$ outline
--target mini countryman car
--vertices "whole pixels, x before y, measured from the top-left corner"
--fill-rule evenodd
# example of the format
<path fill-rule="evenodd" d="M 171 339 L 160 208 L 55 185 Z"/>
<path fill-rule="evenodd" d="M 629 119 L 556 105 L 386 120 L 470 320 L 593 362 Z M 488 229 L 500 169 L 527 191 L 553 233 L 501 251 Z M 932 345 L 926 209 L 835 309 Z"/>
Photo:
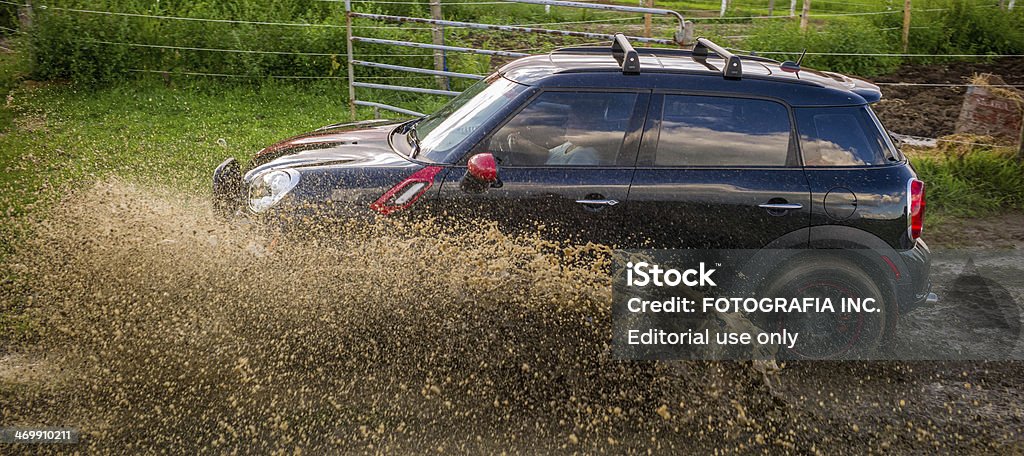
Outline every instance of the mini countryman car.
<path fill-rule="evenodd" d="M 260 217 L 288 214 L 366 218 L 440 214 L 463 214 L 494 220 L 511 230 L 539 223 L 575 240 L 600 242 L 622 247 L 751 249 L 832 248 L 866 249 L 875 254 L 855 267 L 901 311 L 936 298 L 928 289 L 929 250 L 921 238 L 925 202 L 924 186 L 869 107 L 882 98 L 878 86 L 841 74 L 803 69 L 798 63 L 735 55 L 706 39 L 699 39 L 692 50 L 635 49 L 619 34 L 610 47 L 567 48 L 514 61 L 468 89 L 434 114 L 401 122 L 380 120 L 328 126 L 262 149 L 244 171 L 233 158 L 220 165 L 214 173 L 215 204 L 224 212 Z"/>

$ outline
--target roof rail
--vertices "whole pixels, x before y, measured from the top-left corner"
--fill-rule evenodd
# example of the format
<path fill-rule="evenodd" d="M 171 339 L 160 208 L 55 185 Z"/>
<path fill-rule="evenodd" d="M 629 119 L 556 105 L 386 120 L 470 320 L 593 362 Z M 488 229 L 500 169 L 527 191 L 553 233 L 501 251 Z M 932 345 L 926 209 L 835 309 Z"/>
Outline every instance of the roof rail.
<path fill-rule="evenodd" d="M 725 62 L 722 72 L 725 78 L 736 79 L 742 78 L 742 69 L 741 58 L 733 54 L 727 50 L 708 39 L 704 38 L 698 38 L 692 52 L 695 59 L 700 58 L 706 58 L 709 54 L 709 50 L 714 51 L 718 56 L 722 57 Z"/>
<path fill-rule="evenodd" d="M 625 35 L 621 33 L 615 33 L 611 51 L 613 56 L 621 67 L 623 74 L 640 74 L 640 64 L 638 52 L 632 46 Z"/>

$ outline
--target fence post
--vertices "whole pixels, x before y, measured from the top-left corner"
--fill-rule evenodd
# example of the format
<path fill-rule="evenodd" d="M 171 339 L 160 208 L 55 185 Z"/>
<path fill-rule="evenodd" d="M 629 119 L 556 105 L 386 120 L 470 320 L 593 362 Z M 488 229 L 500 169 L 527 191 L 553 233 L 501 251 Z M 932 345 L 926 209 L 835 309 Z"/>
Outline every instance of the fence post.
<path fill-rule="evenodd" d="M 904 13 L 902 35 L 902 40 L 903 52 L 907 54 L 909 47 L 909 37 L 911 25 L 911 0 L 904 0 Z"/>
<path fill-rule="evenodd" d="M 720 17 L 724 17 L 727 9 L 728 4 L 728 0 L 722 0 L 721 3 L 720 13 Z"/>
<path fill-rule="evenodd" d="M 801 17 L 801 21 L 800 26 L 801 30 L 806 30 L 808 24 L 810 8 L 811 0 L 803 0 L 803 7 Z"/>
<path fill-rule="evenodd" d="M 797 0 L 791 0 L 790 4 L 789 15 L 791 17 L 795 17 L 795 11 Z"/>
<path fill-rule="evenodd" d="M 1008 9 L 1011 10 L 1013 10 L 1015 5 L 1015 0 L 1010 0 L 1008 5 Z"/>
<path fill-rule="evenodd" d="M 432 40 L 434 45 L 444 45 L 444 33 L 441 25 L 434 24 L 432 28 Z M 445 60 L 444 51 L 440 50 L 434 50 L 434 62 L 435 70 L 441 71 L 445 71 Z M 430 0 L 430 7 L 432 19 L 437 20 L 443 20 L 440 0 Z M 437 76 L 436 78 L 439 89 L 448 90 L 448 79 L 444 76 Z"/>
<path fill-rule="evenodd" d="M 352 29 L 351 0 L 345 0 L 344 4 L 346 19 L 346 50 L 348 81 L 349 104 L 350 110 L 351 120 L 356 120 L 356 113 L 354 77 L 354 67 L 353 63 L 354 56 L 353 52 Z"/>
<path fill-rule="evenodd" d="M 1024 116 L 1022 116 L 1021 123 L 1021 132 L 1019 136 L 1018 149 L 1016 156 L 1016 160 L 1021 163 L 1024 163 Z M 1024 110 L 1024 103 L 1017 104 Z"/>
<path fill-rule="evenodd" d="M 644 14 L 644 37 L 649 38 L 652 36 L 652 15 L 648 13 L 649 14 Z M 646 0 L 646 7 L 653 8 L 654 4 L 654 0 Z"/>
<path fill-rule="evenodd" d="M 775 4 L 775 0 L 769 0 L 768 11 L 768 16 L 773 16 L 774 8 Z"/>

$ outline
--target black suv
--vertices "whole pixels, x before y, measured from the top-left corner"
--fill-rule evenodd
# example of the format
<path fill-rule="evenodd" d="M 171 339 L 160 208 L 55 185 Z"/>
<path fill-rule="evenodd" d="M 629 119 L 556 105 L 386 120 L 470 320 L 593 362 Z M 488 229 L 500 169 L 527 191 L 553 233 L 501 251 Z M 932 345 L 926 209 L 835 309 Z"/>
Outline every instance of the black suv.
<path fill-rule="evenodd" d="M 215 201 L 222 211 L 262 216 L 274 214 L 339 214 L 346 216 L 459 213 L 494 219 L 511 228 L 526 228 L 537 222 L 578 241 L 595 241 L 623 247 L 750 249 L 838 248 L 861 249 L 875 253 L 859 267 L 903 310 L 936 297 L 928 292 L 929 251 L 921 238 L 924 203 L 924 186 L 868 106 L 882 98 L 878 87 L 861 80 L 755 56 L 738 56 L 702 38 L 692 50 L 635 49 L 619 34 L 610 47 L 569 48 L 516 60 L 462 93 L 434 114 L 405 122 L 377 121 L 332 125 L 261 150 L 244 174 L 233 158 L 218 166 L 214 176 Z"/>

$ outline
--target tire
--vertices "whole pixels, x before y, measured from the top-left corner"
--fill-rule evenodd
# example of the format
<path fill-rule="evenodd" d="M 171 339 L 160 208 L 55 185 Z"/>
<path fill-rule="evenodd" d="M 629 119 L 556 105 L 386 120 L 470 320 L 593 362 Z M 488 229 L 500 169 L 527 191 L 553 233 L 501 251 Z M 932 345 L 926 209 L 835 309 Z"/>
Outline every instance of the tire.
<path fill-rule="evenodd" d="M 779 357 L 785 359 L 870 359 L 877 354 L 888 332 L 887 322 L 891 308 L 885 295 L 871 277 L 859 266 L 851 262 L 830 256 L 813 256 L 800 258 L 790 263 L 763 288 L 762 297 L 808 298 L 830 298 L 835 312 L 786 313 L 773 315 L 769 327 L 774 331 L 788 330 L 799 334 L 797 344 L 791 349 L 780 347 Z M 874 298 L 877 312 L 841 312 L 841 298 Z"/>

